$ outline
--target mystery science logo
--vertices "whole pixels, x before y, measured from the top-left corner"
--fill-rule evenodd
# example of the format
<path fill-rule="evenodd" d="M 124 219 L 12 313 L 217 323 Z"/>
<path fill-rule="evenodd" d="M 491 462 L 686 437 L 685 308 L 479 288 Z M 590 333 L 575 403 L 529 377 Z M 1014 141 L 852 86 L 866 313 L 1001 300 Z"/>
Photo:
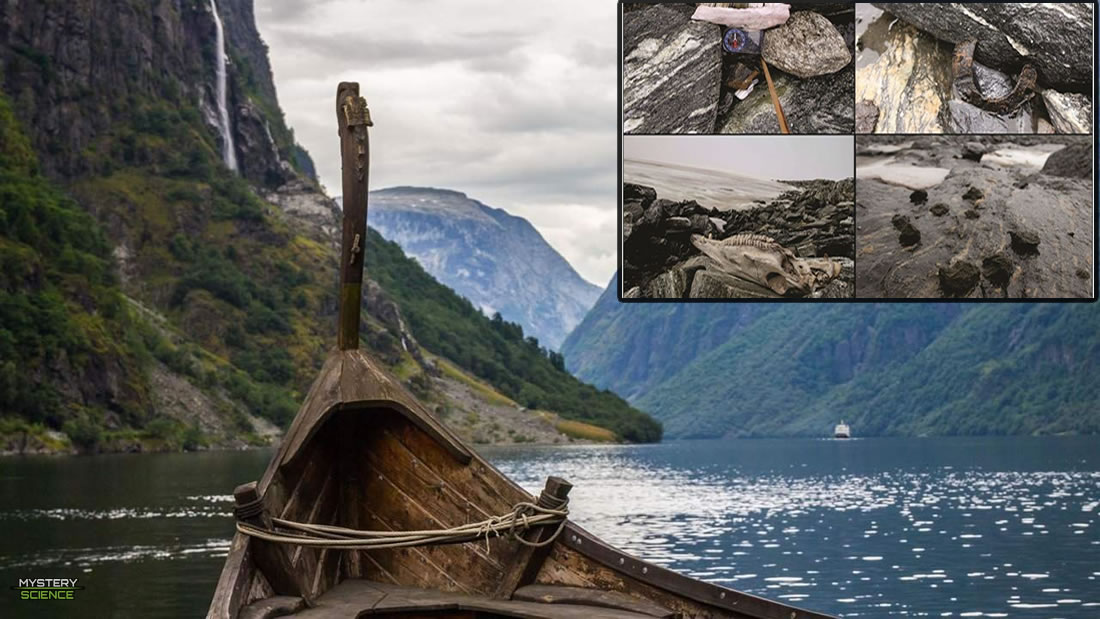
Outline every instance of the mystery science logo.
<path fill-rule="evenodd" d="M 84 590 L 84 586 L 78 586 L 78 579 L 74 578 L 19 578 L 17 587 L 12 585 L 11 589 L 17 591 L 20 599 L 29 601 L 60 600 L 73 600 L 76 596 L 76 592 Z"/>

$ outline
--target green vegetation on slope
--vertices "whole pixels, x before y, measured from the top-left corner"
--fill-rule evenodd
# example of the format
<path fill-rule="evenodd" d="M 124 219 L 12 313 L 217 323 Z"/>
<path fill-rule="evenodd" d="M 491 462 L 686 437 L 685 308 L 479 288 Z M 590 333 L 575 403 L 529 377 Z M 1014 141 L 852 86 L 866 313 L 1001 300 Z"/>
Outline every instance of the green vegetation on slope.
<path fill-rule="evenodd" d="M 372 229 L 368 234 L 367 251 L 368 276 L 380 283 L 400 306 L 420 344 L 465 368 L 523 406 L 554 411 L 566 419 L 592 423 L 611 430 L 624 439 L 635 442 L 658 441 L 661 437 L 661 426 L 611 392 L 597 389 L 576 379 L 565 370 L 562 355 L 544 350 L 535 338 L 525 338 L 521 326 L 501 320 L 499 315 L 489 319 L 469 302 L 435 280 L 414 261 L 408 259 L 397 244 L 386 241 Z"/>
<path fill-rule="evenodd" d="M 95 221 L 40 174 L 37 158 L 20 126 L 6 97 L 0 92 L 0 417 L 18 417 L 32 424 L 46 424 L 58 429 L 68 422 L 72 428 L 103 412 L 85 406 L 84 392 L 111 388 L 103 383 L 117 375 L 116 411 L 126 422 L 140 421 L 148 398 L 140 371 L 142 347 L 111 269 L 110 247 Z M 64 374 L 78 375 L 80 385 L 67 385 L 70 395 L 63 396 L 58 376 Z"/>
<path fill-rule="evenodd" d="M 637 396 L 633 402 L 662 421 L 670 437 L 825 435 L 842 418 L 860 435 L 952 435 L 1100 433 L 1100 386 L 1095 379 L 1100 361 L 1100 308 L 1094 305 L 986 305 L 917 304 L 812 306 L 755 304 L 749 312 L 737 306 L 681 306 L 671 316 L 666 306 L 600 304 L 563 347 L 581 378 Z M 680 363 L 652 363 L 670 357 L 685 359 Z M 683 333 L 684 325 L 692 325 L 697 335 Z"/>

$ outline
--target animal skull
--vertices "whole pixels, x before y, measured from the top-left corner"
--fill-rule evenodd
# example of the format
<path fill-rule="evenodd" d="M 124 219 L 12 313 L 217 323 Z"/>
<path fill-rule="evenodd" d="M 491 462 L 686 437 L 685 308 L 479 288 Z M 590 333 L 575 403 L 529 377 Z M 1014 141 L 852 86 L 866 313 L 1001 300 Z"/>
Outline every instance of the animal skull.
<path fill-rule="evenodd" d="M 691 237 L 692 244 L 715 263 L 724 274 L 763 286 L 781 296 L 800 297 L 811 295 L 818 287 L 840 275 L 841 266 L 828 259 L 801 259 L 769 237 L 742 233 L 717 242 L 696 234 Z"/>

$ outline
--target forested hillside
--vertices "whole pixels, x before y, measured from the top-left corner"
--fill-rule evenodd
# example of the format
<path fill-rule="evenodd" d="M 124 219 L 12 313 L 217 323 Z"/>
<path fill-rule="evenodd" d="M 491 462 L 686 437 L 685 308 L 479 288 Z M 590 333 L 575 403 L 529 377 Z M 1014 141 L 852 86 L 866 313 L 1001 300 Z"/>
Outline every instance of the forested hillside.
<path fill-rule="evenodd" d="M 17 0 L 0 19 L 0 94 L 3 98 L 0 227 L 0 451 L 51 451 L 72 443 L 84 449 L 128 450 L 193 448 L 267 442 L 290 420 L 335 338 L 338 207 L 312 179 L 312 163 L 281 116 L 263 43 L 255 29 L 251 1 L 222 3 L 228 57 L 228 118 L 239 168 L 231 171 L 222 161 L 226 143 L 216 123 L 214 24 L 209 2 L 158 0 L 148 3 Z M 560 369 L 562 362 L 529 345 L 514 325 L 492 322 L 424 273 L 396 247 L 371 234 L 367 271 L 382 287 L 369 287 L 364 340 L 418 394 L 446 409 L 445 399 L 435 388 L 440 372 L 418 349 L 451 358 L 459 372 L 480 377 L 524 406 L 555 407 L 560 416 L 605 425 L 623 440 L 656 440 L 659 426 L 615 396 L 586 387 Z"/>
<path fill-rule="evenodd" d="M 837 421 L 848 421 L 858 435 L 954 435 L 1100 433 L 1100 311 L 1095 304 L 1000 304 L 996 305 L 908 304 L 782 305 L 623 305 L 606 302 L 604 298 L 564 345 L 567 365 L 596 385 L 612 388 L 661 420 L 671 437 L 827 435 Z"/>

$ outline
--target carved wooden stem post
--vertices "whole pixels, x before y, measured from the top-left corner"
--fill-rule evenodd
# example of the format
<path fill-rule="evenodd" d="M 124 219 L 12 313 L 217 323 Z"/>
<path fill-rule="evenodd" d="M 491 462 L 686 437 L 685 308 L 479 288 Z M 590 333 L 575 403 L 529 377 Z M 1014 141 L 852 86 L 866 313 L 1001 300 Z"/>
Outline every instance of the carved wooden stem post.
<path fill-rule="evenodd" d="M 522 546 L 506 571 L 494 594 L 496 598 L 509 599 L 517 589 L 533 582 L 554 545 L 549 543 L 545 546 L 537 547 Z M 571 483 L 560 477 L 550 476 L 547 481 L 536 503 L 541 507 L 549 509 L 560 509 L 565 502 L 572 487 Z M 531 542 L 542 542 L 550 539 L 557 530 L 557 526 L 544 526 L 538 528 L 532 537 L 526 538 Z"/>
<path fill-rule="evenodd" d="M 260 540 L 253 539 L 251 552 L 256 565 L 268 580 L 273 590 L 280 595 L 299 596 L 306 597 L 307 587 L 295 577 L 296 572 L 289 553 L 290 549 Z M 258 491 L 258 484 L 254 481 L 238 486 L 234 491 L 236 507 L 235 512 L 236 517 L 243 522 L 262 529 L 271 529 L 272 523 L 271 518 Z"/>
<path fill-rule="evenodd" d="M 341 350 L 358 349 L 361 299 L 368 204 L 369 164 L 370 160 L 368 128 L 372 123 L 366 100 L 359 96 L 359 83 L 343 82 L 338 87 L 336 107 L 341 147 L 343 193 L 343 226 L 341 260 L 341 283 L 339 317 L 338 345 Z"/>

